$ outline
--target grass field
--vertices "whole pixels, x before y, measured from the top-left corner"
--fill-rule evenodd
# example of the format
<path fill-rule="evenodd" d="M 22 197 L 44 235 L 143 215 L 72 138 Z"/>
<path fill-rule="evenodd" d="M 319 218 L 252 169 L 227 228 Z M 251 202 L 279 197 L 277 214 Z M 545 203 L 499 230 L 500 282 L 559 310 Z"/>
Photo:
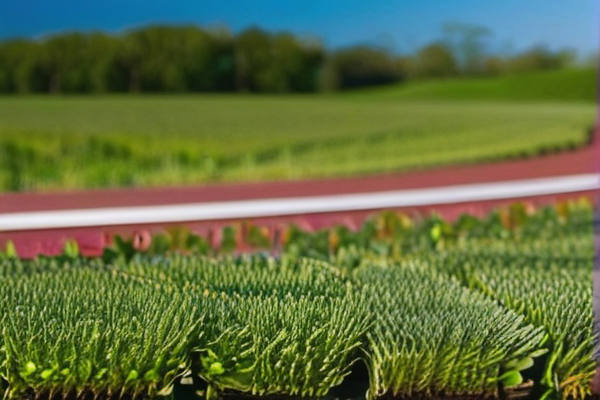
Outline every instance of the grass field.
<path fill-rule="evenodd" d="M 0 191 L 50 190 L 83 188 L 175 185 L 225 181 L 253 181 L 344 176 L 404 170 L 517 156 L 524 156 L 582 145 L 594 120 L 595 106 L 590 102 L 522 101 L 489 100 L 457 101 L 443 98 L 448 90 L 477 100 L 468 90 L 447 87 L 449 83 L 439 83 L 432 96 L 420 96 L 430 83 L 413 90 L 409 85 L 401 91 L 391 87 L 357 94 L 296 96 L 241 96 L 227 95 L 76 97 L 0 97 Z M 461 81 L 455 85 L 471 85 Z M 484 84 L 480 89 L 488 92 Z"/>
<path fill-rule="evenodd" d="M 413 99 L 451 99 L 455 100 L 464 99 L 470 100 L 477 99 L 523 101 L 545 101 L 549 100 L 571 102 L 595 102 L 597 94 L 596 87 L 596 69 L 572 69 L 541 71 L 511 75 L 495 78 L 480 78 L 437 80 L 396 85 L 383 88 L 369 89 L 358 91 L 352 94 L 366 97 L 400 99 L 404 98 Z"/>

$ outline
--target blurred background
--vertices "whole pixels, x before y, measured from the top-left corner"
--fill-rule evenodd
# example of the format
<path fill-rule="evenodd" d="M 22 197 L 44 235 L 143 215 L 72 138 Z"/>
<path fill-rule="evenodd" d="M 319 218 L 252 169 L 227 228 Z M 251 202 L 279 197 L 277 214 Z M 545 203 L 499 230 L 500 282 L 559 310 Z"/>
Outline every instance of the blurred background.
<path fill-rule="evenodd" d="M 185 186 L 211 183 L 294 180 L 383 174 L 495 160 L 531 157 L 581 148 L 591 142 L 595 113 L 599 6 L 594 0 L 578 0 L 577 5 L 559 0 L 508 1 L 483 3 L 471 0 L 447 2 L 397 1 L 295 1 L 247 0 L 242 2 L 192 1 L 106 1 L 100 2 L 4 0 L 0 3 L 0 192 L 45 192 L 105 188 Z"/>

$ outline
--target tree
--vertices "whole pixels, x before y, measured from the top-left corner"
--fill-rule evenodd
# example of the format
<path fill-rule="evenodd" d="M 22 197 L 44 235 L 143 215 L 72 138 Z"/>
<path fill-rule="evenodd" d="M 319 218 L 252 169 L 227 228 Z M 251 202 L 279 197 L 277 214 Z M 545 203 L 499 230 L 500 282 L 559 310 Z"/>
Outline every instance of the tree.
<path fill-rule="evenodd" d="M 90 92 L 97 93 L 104 93 L 104 92 L 124 90 L 125 85 L 125 81 L 124 77 L 120 76 L 116 65 L 119 40 L 113 37 L 99 32 L 90 34 L 88 41 L 88 45 L 85 54 L 85 60 L 82 60 L 85 64 L 87 71 L 87 87 Z"/>
<path fill-rule="evenodd" d="M 257 28 L 251 28 L 241 33 L 236 39 L 235 45 L 236 87 L 238 91 L 265 92 L 312 91 L 317 90 L 317 81 L 319 70 L 323 61 L 324 53 L 320 43 L 315 41 L 300 41 L 289 33 L 270 34 Z"/>
<path fill-rule="evenodd" d="M 274 36 L 272 41 L 274 65 L 278 67 L 279 72 L 284 78 L 286 91 L 305 92 L 318 90 L 317 83 L 319 70 L 324 58 L 324 51 L 319 41 L 300 41 L 290 34 L 284 33 Z"/>
<path fill-rule="evenodd" d="M 142 65 L 145 49 L 146 51 L 144 31 L 130 31 L 120 38 L 117 53 L 116 61 L 117 67 L 125 78 L 128 92 L 140 92 L 142 87 L 141 83 Z"/>
<path fill-rule="evenodd" d="M 507 63 L 505 59 L 501 57 L 497 56 L 492 56 L 485 58 L 484 62 L 483 71 L 484 75 L 491 76 L 497 76 L 501 75 L 505 73 L 507 69 Z"/>
<path fill-rule="evenodd" d="M 178 62 L 181 66 L 187 88 L 193 91 L 233 91 L 234 72 L 233 53 L 233 41 L 231 33 L 225 29 L 205 30 L 192 26 L 182 28 L 180 32 L 180 47 L 178 57 Z"/>
<path fill-rule="evenodd" d="M 249 28 L 238 35 L 235 42 L 236 85 L 236 89 L 241 92 L 254 91 L 281 91 L 286 89 L 285 77 L 281 74 L 281 70 L 274 65 L 273 61 L 271 45 L 271 40 L 268 34 L 259 28 Z"/>
<path fill-rule="evenodd" d="M 452 53 L 448 47 L 442 43 L 433 43 L 422 48 L 417 54 L 413 62 L 412 68 L 412 75 L 418 78 L 442 78 L 454 76 L 458 73 L 457 63 Z"/>
<path fill-rule="evenodd" d="M 39 90 L 42 84 L 40 80 L 40 76 L 37 70 L 37 63 L 40 51 L 38 43 L 33 41 L 20 39 L 15 39 L 3 42 L 0 46 L 0 68 L 4 77 L 3 89 L 9 92 L 26 93 Z"/>
<path fill-rule="evenodd" d="M 482 73 L 483 69 L 483 62 L 486 49 L 485 39 L 491 35 L 491 31 L 487 27 L 462 23 L 452 22 L 444 25 L 443 28 L 445 38 L 443 43 L 453 52 L 460 71 L 465 75 L 477 75 Z"/>
<path fill-rule="evenodd" d="M 85 62 L 88 37 L 83 34 L 74 32 L 53 36 L 45 40 L 41 46 L 40 56 L 38 60 L 39 69 L 43 76 L 47 86 L 47 91 L 51 93 L 66 92 L 81 92 L 86 90 L 86 77 Z"/>
<path fill-rule="evenodd" d="M 131 32 L 127 42 L 127 48 L 132 51 L 129 65 L 131 66 L 130 85 L 132 91 L 149 91 L 153 92 L 168 91 L 186 91 L 186 84 L 182 67 L 180 63 L 182 43 L 183 41 L 178 28 L 166 26 L 152 26 Z"/>
<path fill-rule="evenodd" d="M 535 46 L 511 58 L 508 62 L 508 72 L 525 72 L 537 70 L 542 70 L 562 68 L 566 67 L 572 64 L 576 57 L 576 54 L 573 50 L 565 49 L 553 52 L 544 46 Z"/>
<path fill-rule="evenodd" d="M 400 64 L 391 55 L 384 51 L 379 49 L 367 46 L 357 46 L 335 52 L 327 61 L 324 73 L 324 78 L 322 83 L 325 90 L 329 90 L 353 88 L 372 85 L 377 85 L 401 81 L 404 77 L 403 72 L 399 68 Z"/>

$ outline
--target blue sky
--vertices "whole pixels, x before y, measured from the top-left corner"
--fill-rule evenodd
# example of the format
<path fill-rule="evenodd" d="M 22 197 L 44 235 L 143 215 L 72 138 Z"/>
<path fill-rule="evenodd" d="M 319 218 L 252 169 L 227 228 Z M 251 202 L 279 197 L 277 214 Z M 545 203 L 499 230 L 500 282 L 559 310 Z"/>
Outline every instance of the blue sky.
<path fill-rule="evenodd" d="M 68 30 L 99 30 L 119 32 L 128 28 L 156 23 L 214 25 L 227 25 L 235 32 L 254 25 L 273 31 L 289 31 L 299 34 L 319 36 L 330 49 L 358 43 L 375 43 L 392 47 L 398 52 L 410 52 L 422 45 L 440 37 L 442 24 L 453 21 L 487 26 L 494 34 L 489 38 L 496 46 L 510 50 L 518 50 L 542 43 L 552 48 L 572 47 L 587 55 L 598 50 L 600 39 L 600 3 L 596 0 L 502 0 L 492 1 L 468 0 L 214 0 L 0 0 L 0 38 L 33 37 Z"/>

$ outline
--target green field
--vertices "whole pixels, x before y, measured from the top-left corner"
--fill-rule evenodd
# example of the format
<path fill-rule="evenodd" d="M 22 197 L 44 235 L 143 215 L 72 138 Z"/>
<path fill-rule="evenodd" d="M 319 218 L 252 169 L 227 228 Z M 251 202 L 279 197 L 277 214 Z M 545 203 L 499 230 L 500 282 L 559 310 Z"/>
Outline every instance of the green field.
<path fill-rule="evenodd" d="M 435 216 L 417 220 L 391 211 L 376 215 L 355 232 L 336 226 L 317 231 L 288 234 L 284 249 L 275 258 L 261 253 L 238 255 L 219 250 L 211 259 L 192 249 L 168 250 L 156 235 L 152 240 L 157 246 L 131 254 L 122 244 L 98 259 L 85 259 L 72 250 L 59 257 L 22 261 L 11 255 L 0 255 L 0 396 L 6 399 L 110 399 L 146 399 L 171 395 L 171 400 L 209 399 L 380 399 L 543 399 L 582 400 L 590 397 L 590 382 L 595 372 L 591 274 L 594 257 L 592 218 L 593 210 L 588 201 L 562 203 L 535 211 L 519 203 L 480 218 L 466 215 L 452 223 Z M 302 256 L 311 250 L 313 259 Z"/>
<path fill-rule="evenodd" d="M 384 88 L 368 89 L 358 91 L 352 94 L 366 97 L 398 99 L 433 99 L 472 100 L 476 99 L 487 100 L 538 101 L 595 102 L 597 94 L 596 85 L 597 70 L 593 69 L 564 69 L 560 70 L 541 71 L 510 75 L 494 78 L 487 77 L 479 78 L 437 80 L 421 82 L 411 82 L 407 84 L 389 86 Z"/>
<path fill-rule="evenodd" d="M 179 185 L 227 181 L 252 181 L 332 177 L 396 171 L 501 158 L 526 156 L 583 145 L 594 120 L 595 108 L 592 102 L 566 102 L 550 96 L 546 101 L 508 101 L 498 94 L 496 99 L 454 101 L 444 94 L 449 83 L 438 83 L 432 95 L 421 95 L 431 84 L 404 89 L 384 88 L 374 92 L 352 94 L 289 96 L 199 95 L 177 96 L 51 97 L 0 97 L 0 191 L 52 190 L 82 188 Z M 462 97 L 478 98 L 470 92 Z M 450 88 L 453 93 L 462 93 L 458 88 Z M 460 80 L 456 85 L 471 85 Z M 488 92 L 486 84 L 479 89 Z M 521 92 L 529 92 L 525 85 Z"/>

